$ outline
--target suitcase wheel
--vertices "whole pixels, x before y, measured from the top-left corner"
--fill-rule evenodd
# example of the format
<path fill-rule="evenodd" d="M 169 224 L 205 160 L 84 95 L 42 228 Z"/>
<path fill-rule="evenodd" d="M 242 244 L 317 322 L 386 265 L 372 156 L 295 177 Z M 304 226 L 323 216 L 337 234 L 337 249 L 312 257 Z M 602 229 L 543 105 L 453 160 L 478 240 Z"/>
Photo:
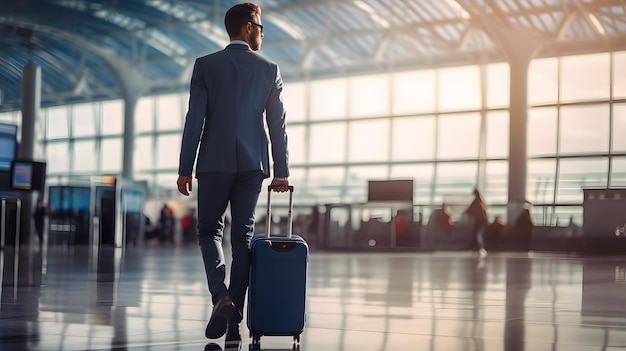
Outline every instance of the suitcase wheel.
<path fill-rule="evenodd" d="M 260 343 L 261 334 L 253 334 L 252 337 L 252 345 L 254 346 L 256 345 L 257 347 Z"/>
<path fill-rule="evenodd" d="M 296 334 L 298 335 L 294 335 L 293 338 L 295 343 L 300 343 L 300 334 Z"/>

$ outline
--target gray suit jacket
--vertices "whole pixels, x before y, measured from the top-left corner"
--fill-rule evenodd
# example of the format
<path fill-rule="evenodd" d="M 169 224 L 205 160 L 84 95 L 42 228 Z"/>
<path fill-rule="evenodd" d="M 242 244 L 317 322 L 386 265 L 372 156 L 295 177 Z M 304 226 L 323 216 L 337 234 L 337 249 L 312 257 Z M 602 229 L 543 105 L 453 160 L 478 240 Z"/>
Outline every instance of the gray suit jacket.
<path fill-rule="evenodd" d="M 271 140 L 273 163 L 273 175 L 276 179 L 289 177 L 285 112 L 282 100 L 282 79 L 277 65 L 254 52 L 245 44 L 232 43 L 222 50 L 196 60 L 191 81 L 189 106 L 184 127 L 179 166 L 179 175 L 186 176 L 191 175 L 198 148 L 196 174 L 204 172 L 224 172 L 233 173 L 244 171 L 261 170 L 267 178 L 270 176 L 269 165 L 268 144 Z M 269 133 L 269 141 L 264 122 L 264 113 Z"/>

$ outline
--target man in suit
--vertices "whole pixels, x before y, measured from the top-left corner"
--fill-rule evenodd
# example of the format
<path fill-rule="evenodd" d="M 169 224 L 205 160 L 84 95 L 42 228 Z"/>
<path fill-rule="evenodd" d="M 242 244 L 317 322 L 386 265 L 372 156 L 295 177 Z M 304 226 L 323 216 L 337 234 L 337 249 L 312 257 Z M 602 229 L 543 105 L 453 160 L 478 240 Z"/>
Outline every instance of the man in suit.
<path fill-rule="evenodd" d="M 288 157 L 285 112 L 282 100 L 283 82 L 277 65 L 254 52 L 260 49 L 263 36 L 260 8 L 256 4 L 242 3 L 232 7 L 225 15 L 225 26 L 231 41 L 225 49 L 197 59 L 191 80 L 189 106 L 183 133 L 177 184 L 179 192 L 187 197 L 192 189 L 192 170 L 199 145 L 196 165 L 198 216 L 198 238 L 214 308 L 206 328 L 206 338 L 216 339 L 226 334 L 226 342 L 241 342 L 239 324 L 242 319 L 249 272 L 249 241 L 253 234 L 255 209 L 263 180 L 270 177 L 268 143 L 271 142 L 274 178 L 270 184 L 276 186 L 275 191 L 284 192 L 288 190 Z M 231 233 L 232 261 L 229 286 L 225 285 L 225 262 L 222 246 L 225 212 L 229 202 L 231 209 Z M 264 113 L 270 140 L 268 141 L 263 119 Z"/>

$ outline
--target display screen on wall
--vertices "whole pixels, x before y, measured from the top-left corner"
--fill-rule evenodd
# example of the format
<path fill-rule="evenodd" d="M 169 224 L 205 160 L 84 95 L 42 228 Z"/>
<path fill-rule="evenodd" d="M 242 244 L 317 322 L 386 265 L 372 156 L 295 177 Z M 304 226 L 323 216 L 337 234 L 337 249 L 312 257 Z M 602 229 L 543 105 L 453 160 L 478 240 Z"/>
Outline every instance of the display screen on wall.
<path fill-rule="evenodd" d="M 45 186 L 46 168 L 46 163 L 41 162 L 29 161 L 15 160 L 12 162 L 11 175 L 11 188 L 17 190 L 32 190 L 43 191 Z"/>
<path fill-rule="evenodd" d="M 12 180 L 12 187 L 15 189 L 29 190 L 32 188 L 33 172 L 33 165 L 29 163 L 23 163 L 15 163 L 14 166 Z"/>
<path fill-rule="evenodd" d="M 17 146 L 17 126 L 12 124 L 0 123 L 0 171 L 8 172 L 10 171 L 12 162 L 16 156 Z"/>
<path fill-rule="evenodd" d="M 368 180 L 368 202 L 386 201 L 413 202 L 413 179 L 400 179 L 396 180 Z"/>

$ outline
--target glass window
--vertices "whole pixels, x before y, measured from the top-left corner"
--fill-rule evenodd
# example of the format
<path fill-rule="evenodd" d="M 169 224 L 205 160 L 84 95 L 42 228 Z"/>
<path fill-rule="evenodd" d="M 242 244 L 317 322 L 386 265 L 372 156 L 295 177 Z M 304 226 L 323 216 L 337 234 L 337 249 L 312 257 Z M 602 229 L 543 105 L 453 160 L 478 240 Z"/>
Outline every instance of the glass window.
<path fill-rule="evenodd" d="M 390 178 L 395 179 L 414 179 L 416 184 L 418 184 L 422 187 L 432 182 L 434 166 L 432 163 L 425 163 L 423 164 L 406 164 L 392 165 L 390 171 Z"/>
<path fill-rule="evenodd" d="M 486 163 L 485 184 L 483 194 L 487 203 L 493 204 L 497 203 L 502 204 L 506 204 L 508 200 L 508 185 L 509 165 L 507 161 L 491 161 Z"/>
<path fill-rule="evenodd" d="M 13 124 L 17 124 L 19 120 L 20 122 L 19 115 L 19 111 L 16 111 L 12 112 L 8 112 L 0 113 L 0 122 L 8 123 Z M 43 111 L 40 113 L 44 113 Z"/>
<path fill-rule="evenodd" d="M 59 107 L 53 107 L 47 109 L 48 122 L 47 127 L 48 125 L 47 137 L 48 139 L 61 138 L 66 138 L 69 136 L 68 113 L 68 106 L 61 106 Z"/>
<path fill-rule="evenodd" d="M 339 79 L 335 79 L 312 81 L 310 84 L 310 120 L 318 120 L 338 118 L 346 118 L 346 93 L 347 81 L 344 77 Z"/>
<path fill-rule="evenodd" d="M 379 180 L 388 179 L 388 172 L 389 170 L 387 166 L 352 166 L 347 169 L 346 190 L 346 196 L 343 201 L 354 203 L 363 203 L 367 201 L 368 180 Z"/>
<path fill-rule="evenodd" d="M 613 104 L 613 119 L 612 134 L 613 152 L 622 152 L 626 151 L 626 104 Z"/>
<path fill-rule="evenodd" d="M 510 74 L 509 65 L 506 63 L 500 63 L 498 64 L 493 64 L 487 65 L 487 106 L 490 108 L 500 108 L 509 106 L 510 96 Z"/>
<path fill-rule="evenodd" d="M 348 158 L 349 162 L 376 161 L 388 160 L 389 136 L 389 119 L 382 119 L 384 120 L 350 122 L 349 126 L 350 130 L 349 144 L 349 154 Z"/>
<path fill-rule="evenodd" d="M 626 157 L 614 157 L 612 160 L 611 179 L 610 183 L 610 187 L 626 187 Z"/>
<path fill-rule="evenodd" d="M 87 173 L 85 172 L 93 173 L 97 168 L 97 155 L 95 146 L 95 140 L 87 140 L 85 141 L 78 141 L 74 142 L 73 149 L 73 171 L 77 173 Z"/>
<path fill-rule="evenodd" d="M 558 187 L 557 192 L 557 203 L 583 203 L 583 188 L 596 187 L 607 187 L 608 171 L 608 158 L 587 158 L 585 159 L 564 159 L 560 160 Z"/>
<path fill-rule="evenodd" d="M 392 115 L 401 115 L 422 112 L 431 112 L 435 110 L 435 70 L 425 70 L 423 71 L 401 72 L 392 74 Z"/>
<path fill-rule="evenodd" d="M 548 159 L 544 160 L 529 160 L 527 164 L 527 178 L 526 197 L 528 201 L 534 204 L 540 204 L 553 203 L 555 186 L 556 160 L 552 159 Z"/>
<path fill-rule="evenodd" d="M 551 155 L 556 155 L 557 137 L 557 111 L 556 107 L 548 107 L 546 108 L 533 108 L 529 110 L 528 117 L 527 140 L 527 153 L 528 157 Z"/>
<path fill-rule="evenodd" d="M 157 130 L 178 130 L 182 129 L 183 114 L 182 109 L 182 99 L 181 94 L 171 94 L 169 95 L 161 95 L 156 98 L 156 114 Z"/>
<path fill-rule="evenodd" d="M 121 172 L 122 168 L 122 138 L 106 138 L 101 141 L 101 169 L 103 173 L 117 173 Z"/>
<path fill-rule="evenodd" d="M 434 159 L 435 141 L 435 119 L 432 115 L 427 117 L 396 118 L 392 120 L 393 128 L 392 132 L 393 134 L 391 142 L 392 152 L 392 160 L 396 161 L 417 160 L 430 160 Z"/>
<path fill-rule="evenodd" d="M 558 59 L 554 58 L 547 58 L 545 59 L 538 59 L 532 60 L 529 67 L 528 80 L 528 101 L 530 105 L 535 105 L 552 103 L 556 103 L 558 100 Z"/>
<path fill-rule="evenodd" d="M 477 162 L 453 162 L 448 163 L 439 163 L 437 166 L 435 182 L 435 189 L 433 199 L 434 203 L 442 203 L 445 196 L 450 195 L 459 195 L 472 194 L 473 189 L 476 187 L 477 167 Z"/>
<path fill-rule="evenodd" d="M 430 185 L 433 180 L 434 164 L 430 163 L 424 164 L 411 164 L 393 165 L 390 170 L 390 178 L 399 178 L 414 179 L 414 204 L 429 204 L 430 202 L 431 189 Z"/>
<path fill-rule="evenodd" d="M 608 99 L 610 94 L 610 54 L 605 53 L 588 55 L 567 56 L 562 58 L 561 91 L 561 101 L 565 102 L 572 101 L 604 99 Z"/>
<path fill-rule="evenodd" d="M 328 163 L 345 162 L 346 134 L 346 123 L 324 123 L 322 124 L 314 124 L 310 126 L 310 136 L 309 163 Z"/>
<path fill-rule="evenodd" d="M 305 184 L 306 177 L 306 170 L 303 168 L 291 167 L 290 166 L 289 173 L 290 171 L 289 180 L 291 184 L 297 184 L 299 188 L 300 186 Z M 300 192 L 300 189 L 298 189 L 298 192 Z"/>
<path fill-rule="evenodd" d="M 614 85 L 613 92 L 613 98 L 622 98 L 626 97 L 626 52 L 622 51 L 614 54 L 614 60 L 613 81 Z"/>
<path fill-rule="evenodd" d="M 306 134 L 306 130 L 305 126 L 301 125 L 291 126 L 287 125 L 288 142 L 289 160 L 289 165 L 298 164 L 306 164 L 306 141 L 307 143 Z"/>
<path fill-rule="evenodd" d="M 95 133 L 95 126 L 96 114 L 98 105 L 95 103 L 86 103 L 82 104 L 74 105 L 72 110 L 73 118 L 73 134 L 75 137 L 88 136 L 93 136 Z"/>
<path fill-rule="evenodd" d="M 551 222 L 545 222 L 546 225 L 565 226 L 569 225 L 570 219 L 572 217 L 573 222 L 582 227 L 583 221 L 583 206 L 567 206 L 565 207 L 555 207 L 554 212 L 551 217 L 552 217 Z M 535 225 L 540 225 L 539 223 L 535 222 Z"/>
<path fill-rule="evenodd" d="M 486 156 L 489 158 L 497 158 L 508 157 L 509 153 L 509 115 L 508 111 L 499 111 L 497 112 L 489 112 L 487 115 L 487 125 Z"/>
<path fill-rule="evenodd" d="M 165 173 L 159 173 L 156 175 L 156 179 L 155 181 L 157 186 L 162 187 L 168 189 L 175 189 L 177 183 L 177 179 L 178 177 L 177 173 L 167 172 L 163 172 Z"/>
<path fill-rule="evenodd" d="M 69 147 L 67 142 L 52 142 L 47 144 L 47 160 L 46 171 L 49 173 L 65 173 L 69 172 L 69 163 L 70 159 L 69 154 Z"/>
<path fill-rule="evenodd" d="M 154 129 L 154 97 L 143 97 L 138 101 L 135 113 L 135 133 L 152 132 Z"/>
<path fill-rule="evenodd" d="M 439 123 L 437 145 L 437 152 L 439 160 L 440 159 L 477 158 L 479 149 L 480 117 L 478 113 L 468 114 L 442 115 L 439 118 Z"/>
<path fill-rule="evenodd" d="M 102 113 L 100 118 L 101 130 L 102 135 L 119 135 L 123 134 L 124 128 L 124 112 L 123 105 L 121 101 L 109 101 L 101 104 Z M 138 113 L 138 109 L 135 110 L 135 115 Z M 135 116 L 135 122 L 138 118 Z"/>
<path fill-rule="evenodd" d="M 439 83 L 438 88 L 438 95 L 439 109 L 444 111 L 457 110 L 468 110 L 479 109 L 481 105 L 480 78 L 479 70 L 478 66 L 466 66 L 464 67 L 457 67 L 438 70 Z"/>
<path fill-rule="evenodd" d="M 170 134 L 166 135 L 161 135 L 157 137 L 157 155 L 156 160 L 157 168 L 162 169 L 178 169 L 180 152 L 180 140 L 181 136 L 178 134 Z"/>
<path fill-rule="evenodd" d="M 349 79 L 350 104 L 349 111 L 351 117 L 385 116 L 389 114 L 389 75 L 384 74 L 376 75 L 354 77 Z"/>
<path fill-rule="evenodd" d="M 297 188 L 296 191 L 298 192 L 299 196 L 297 201 L 299 206 L 303 206 L 310 205 L 316 203 L 316 199 L 310 196 L 310 194 L 314 194 L 318 189 L 312 189 L 306 182 L 306 169 L 302 168 L 291 167 L 289 170 L 289 182 L 292 184 L 296 184 Z M 264 201 L 267 201 L 267 192 L 265 192 L 265 196 L 263 197 Z M 295 208 L 293 212 L 297 212 Z"/>
<path fill-rule="evenodd" d="M 560 153 L 566 153 L 597 152 L 607 152 L 609 147 L 609 105 L 595 105 L 591 106 L 570 106 L 562 107 L 560 122 Z"/>
<path fill-rule="evenodd" d="M 154 179 L 155 175 L 150 173 L 134 173 L 133 175 L 133 179 L 137 181 L 146 181 L 148 185 L 149 188 L 153 187 L 155 183 Z M 150 193 L 146 196 L 152 197 L 152 194 L 155 194 L 156 192 L 154 193 Z M 150 213 L 150 218 L 152 221 L 152 216 Z M 156 212 L 155 215 L 158 215 L 158 212 Z M 152 208 L 152 210 L 157 210 L 153 208 Z M 154 218 L 158 218 L 158 216 Z M 175 189 L 174 192 L 175 190 L 177 194 L 177 192 Z"/>
<path fill-rule="evenodd" d="M 308 181 L 306 193 L 315 199 L 315 203 L 338 203 L 343 202 L 344 183 L 345 171 L 345 167 L 315 167 L 309 169 Z"/>
<path fill-rule="evenodd" d="M 307 91 L 305 83 L 291 83 L 289 84 L 285 84 L 283 90 L 283 101 L 286 114 L 287 122 L 300 121 L 305 121 L 307 114 L 306 110 L 307 108 Z"/>
<path fill-rule="evenodd" d="M 367 180 L 383 180 L 389 178 L 388 173 L 388 167 L 383 165 L 377 165 L 375 166 L 352 166 L 348 167 L 347 174 L 347 178 L 346 183 L 353 185 L 358 185 L 364 187 L 364 189 L 367 189 Z"/>
<path fill-rule="evenodd" d="M 135 172 L 146 170 L 150 170 L 154 168 L 154 157 L 153 153 L 154 149 L 153 144 L 153 137 L 150 136 L 146 137 L 137 137 L 134 143 L 134 147 L 133 168 Z"/>
<path fill-rule="evenodd" d="M 611 171 L 610 182 L 609 187 L 626 187 L 626 157 L 613 157 L 611 160 Z"/>

